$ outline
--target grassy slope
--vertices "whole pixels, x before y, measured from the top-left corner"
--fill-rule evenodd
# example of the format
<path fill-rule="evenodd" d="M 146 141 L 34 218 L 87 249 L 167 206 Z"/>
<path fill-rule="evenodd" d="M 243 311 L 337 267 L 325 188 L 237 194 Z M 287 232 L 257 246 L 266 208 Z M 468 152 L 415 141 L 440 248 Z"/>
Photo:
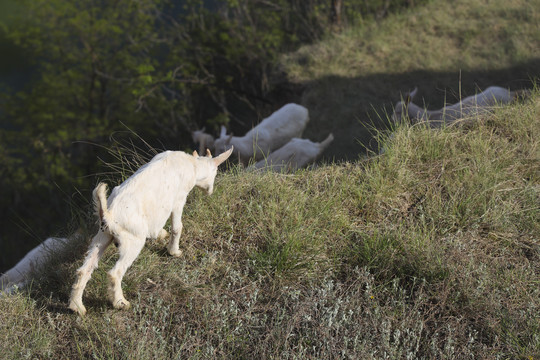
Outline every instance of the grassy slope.
<path fill-rule="evenodd" d="M 0 354 L 6 358 L 310 358 L 423 358 L 427 359 L 508 358 L 540 358 L 540 208 L 540 141 L 537 134 L 540 127 L 540 94 L 535 93 L 529 101 L 499 110 L 493 116 L 481 118 L 466 128 L 454 127 L 438 131 L 406 127 L 398 128 L 383 156 L 286 175 L 246 173 L 236 168 L 218 177 L 215 192 L 210 198 L 195 190 L 185 207 L 183 240 L 184 256 L 178 259 L 167 256 L 162 243 L 150 241 L 125 277 L 124 291 L 134 307 L 126 312 L 113 310 L 105 299 L 106 272 L 117 258 L 111 246 L 89 284 L 84 299 L 90 313 L 82 320 L 65 310 L 75 269 L 80 266 L 83 246 L 77 246 L 52 260 L 50 267 L 38 277 L 31 293 L 0 298 Z M 314 74 L 305 96 L 308 104 L 333 77 Z M 385 29 L 399 28 L 399 22 L 380 24 Z M 306 82 L 291 64 L 291 74 Z M 381 42 L 366 38 L 374 50 Z M 319 45 L 340 48 L 338 41 Z M 346 33 L 337 37 L 343 41 L 353 41 Z M 312 121 L 317 122 L 321 113 L 315 110 Z M 351 107 L 351 100 L 345 96 L 342 104 Z M 452 10 L 437 2 L 441 12 Z M 371 37 L 386 36 L 367 30 Z M 400 21 L 413 21 L 404 16 Z"/>
<path fill-rule="evenodd" d="M 292 175 L 246 173 L 237 169 L 221 175 L 211 198 L 196 190 L 190 197 L 184 214 L 183 259 L 168 257 L 163 243 L 149 242 L 125 278 L 124 289 L 134 308 L 127 311 L 114 311 L 105 299 L 106 273 L 116 259 L 114 247 L 110 247 L 87 289 L 85 301 L 90 313 L 82 321 L 65 308 L 75 269 L 80 263 L 81 247 L 59 257 L 37 281 L 31 294 L 0 298 L 0 352 L 10 358 L 40 357 L 155 358 L 422 358 L 429 359 L 506 358 L 538 358 L 540 354 L 540 208 L 540 141 L 537 135 L 540 124 L 540 94 L 536 93 L 530 101 L 503 109 L 464 128 L 454 127 L 438 131 L 405 127 L 398 128 L 384 155 L 361 162 L 322 167 Z"/>
<path fill-rule="evenodd" d="M 310 109 L 311 121 L 304 135 L 317 140 L 324 138 L 331 130 L 337 138 L 324 156 L 328 159 L 355 159 L 365 151 L 364 146 L 377 147 L 368 128 L 383 126 L 379 117 L 386 111 L 392 112 L 392 107 L 400 98 L 400 94 L 419 86 L 418 104 L 422 104 L 422 96 L 428 108 L 438 108 L 446 102 L 456 102 L 460 93 L 465 97 L 491 85 L 503 86 L 512 89 L 531 88 L 531 79 L 540 76 L 540 0 L 519 0 L 510 2 L 503 0 L 459 0 L 455 1 L 433 1 L 425 7 L 415 8 L 405 14 L 395 15 L 378 24 L 360 29 L 351 29 L 315 44 L 303 47 L 298 52 L 284 56 L 283 65 L 291 81 L 303 84 L 306 88 L 302 103 Z"/>

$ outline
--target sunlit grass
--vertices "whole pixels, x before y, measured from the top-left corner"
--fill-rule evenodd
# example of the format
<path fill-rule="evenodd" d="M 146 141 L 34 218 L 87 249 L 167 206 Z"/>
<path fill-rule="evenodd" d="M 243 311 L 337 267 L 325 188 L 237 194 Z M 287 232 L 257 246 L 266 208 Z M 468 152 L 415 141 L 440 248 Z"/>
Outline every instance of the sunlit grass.
<path fill-rule="evenodd" d="M 37 357 L 158 358 L 378 358 L 383 352 L 394 358 L 534 358 L 539 355 L 540 331 L 537 320 L 540 309 L 540 290 L 537 271 L 540 262 L 539 141 L 534 132 L 540 125 L 540 105 L 538 93 L 530 101 L 505 108 L 468 126 L 432 130 L 418 126 L 401 126 L 384 142 L 385 153 L 360 162 L 333 164 L 291 174 L 253 173 L 234 167 L 218 176 L 214 194 L 210 197 L 195 189 L 185 206 L 181 259 L 167 256 L 164 242 L 150 240 L 124 278 L 124 292 L 134 307 L 126 311 L 114 310 L 106 300 L 106 272 L 118 258 L 114 247 L 109 248 L 84 293 L 88 314 L 83 320 L 65 309 L 70 286 L 86 245 L 75 246 L 37 277 L 30 293 L 0 298 L 3 352 L 15 358 Z"/>

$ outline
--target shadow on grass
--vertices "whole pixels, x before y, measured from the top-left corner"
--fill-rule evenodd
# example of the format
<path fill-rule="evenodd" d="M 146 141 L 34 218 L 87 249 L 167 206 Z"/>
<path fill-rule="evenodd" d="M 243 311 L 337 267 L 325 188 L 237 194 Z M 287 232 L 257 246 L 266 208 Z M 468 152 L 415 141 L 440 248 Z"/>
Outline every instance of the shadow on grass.
<path fill-rule="evenodd" d="M 375 131 L 389 128 L 388 116 L 392 115 L 393 107 L 403 94 L 417 87 L 419 91 L 414 102 L 433 110 L 442 107 L 445 103 L 457 103 L 460 97 L 470 96 L 490 86 L 499 86 L 514 90 L 532 88 L 534 82 L 540 75 L 540 58 L 504 69 L 486 70 L 472 70 L 437 72 L 422 70 L 396 74 L 376 74 L 351 78 L 333 76 L 323 78 L 304 84 L 303 96 L 298 100 L 310 110 L 310 121 L 303 137 L 318 141 L 324 139 L 331 131 L 336 138 L 324 154 L 324 161 L 352 161 L 367 153 L 367 149 L 377 150 L 377 143 L 374 137 Z"/>

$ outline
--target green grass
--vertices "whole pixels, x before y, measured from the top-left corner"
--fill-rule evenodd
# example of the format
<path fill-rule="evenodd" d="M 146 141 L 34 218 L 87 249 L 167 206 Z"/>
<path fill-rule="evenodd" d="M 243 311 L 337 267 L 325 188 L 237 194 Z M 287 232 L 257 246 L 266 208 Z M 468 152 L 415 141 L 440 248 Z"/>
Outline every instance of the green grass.
<path fill-rule="evenodd" d="M 184 212 L 183 258 L 168 257 L 162 243 L 150 240 L 124 279 L 124 291 L 133 308 L 126 311 L 115 311 L 106 300 L 106 272 L 116 260 L 115 248 L 111 246 L 87 287 L 84 300 L 89 312 L 83 320 L 65 309 L 75 270 L 81 264 L 84 245 L 72 247 L 36 279 L 30 292 L 0 298 L 0 352 L 14 358 L 262 358 L 412 358 L 417 359 L 518 358 L 528 359 L 540 357 L 540 284 L 538 270 L 540 266 L 540 141 L 535 133 L 540 126 L 540 94 L 535 92 L 530 100 L 504 108 L 465 127 L 456 126 L 437 130 L 401 125 L 385 143 L 386 154 L 358 162 L 333 164 L 289 175 L 269 173 L 249 173 L 235 167 L 217 177 L 215 193 L 209 197 L 196 189 L 190 196 Z"/>
<path fill-rule="evenodd" d="M 441 101 L 441 89 L 457 89 L 460 68 L 465 92 L 474 91 L 473 83 L 505 85 L 537 64 L 538 7 L 529 2 L 474 1 L 432 2 L 410 14 L 393 15 L 376 26 L 349 30 L 283 58 L 290 78 L 305 85 L 304 103 L 310 109 L 311 121 L 306 135 L 334 131 L 333 155 L 352 159 L 290 174 L 253 173 L 234 166 L 218 175 L 212 197 L 194 189 L 184 209 L 181 259 L 167 256 L 164 242 L 150 240 L 124 278 L 123 290 L 133 307 L 126 311 L 114 310 L 106 299 L 106 273 L 118 258 L 114 247 L 109 248 L 85 290 L 84 301 L 89 313 L 83 320 L 66 310 L 70 288 L 95 225 L 89 209 L 80 209 L 83 239 L 74 239 L 69 249 L 51 259 L 46 269 L 37 274 L 30 291 L 0 298 L 0 354 L 6 358 L 206 359 L 210 358 L 317 359 L 347 358 L 364 359 L 540 359 L 540 138 L 540 93 L 535 89 L 530 99 L 497 110 L 463 125 L 434 130 L 419 126 L 400 125 L 390 134 L 376 130 L 382 126 L 374 120 L 366 126 L 368 115 L 385 114 L 382 107 L 399 98 L 398 92 L 419 84 L 428 101 Z M 149 157 L 139 149 L 116 147 L 109 184 L 127 176 Z M 385 154 L 359 158 L 361 146 L 353 142 L 363 139 L 384 145 Z"/>

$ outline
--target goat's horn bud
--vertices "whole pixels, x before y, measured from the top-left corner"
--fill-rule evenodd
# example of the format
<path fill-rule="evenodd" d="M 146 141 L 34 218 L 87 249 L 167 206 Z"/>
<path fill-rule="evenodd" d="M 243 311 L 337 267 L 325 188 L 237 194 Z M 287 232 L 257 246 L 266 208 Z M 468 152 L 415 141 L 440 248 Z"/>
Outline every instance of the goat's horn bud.
<path fill-rule="evenodd" d="M 210 149 L 207 148 L 206 153 L 207 157 L 211 158 L 212 156 L 211 151 L 210 153 Z"/>
<path fill-rule="evenodd" d="M 196 157 L 198 157 L 198 154 L 196 150 L 193 151 L 193 156 Z"/>

